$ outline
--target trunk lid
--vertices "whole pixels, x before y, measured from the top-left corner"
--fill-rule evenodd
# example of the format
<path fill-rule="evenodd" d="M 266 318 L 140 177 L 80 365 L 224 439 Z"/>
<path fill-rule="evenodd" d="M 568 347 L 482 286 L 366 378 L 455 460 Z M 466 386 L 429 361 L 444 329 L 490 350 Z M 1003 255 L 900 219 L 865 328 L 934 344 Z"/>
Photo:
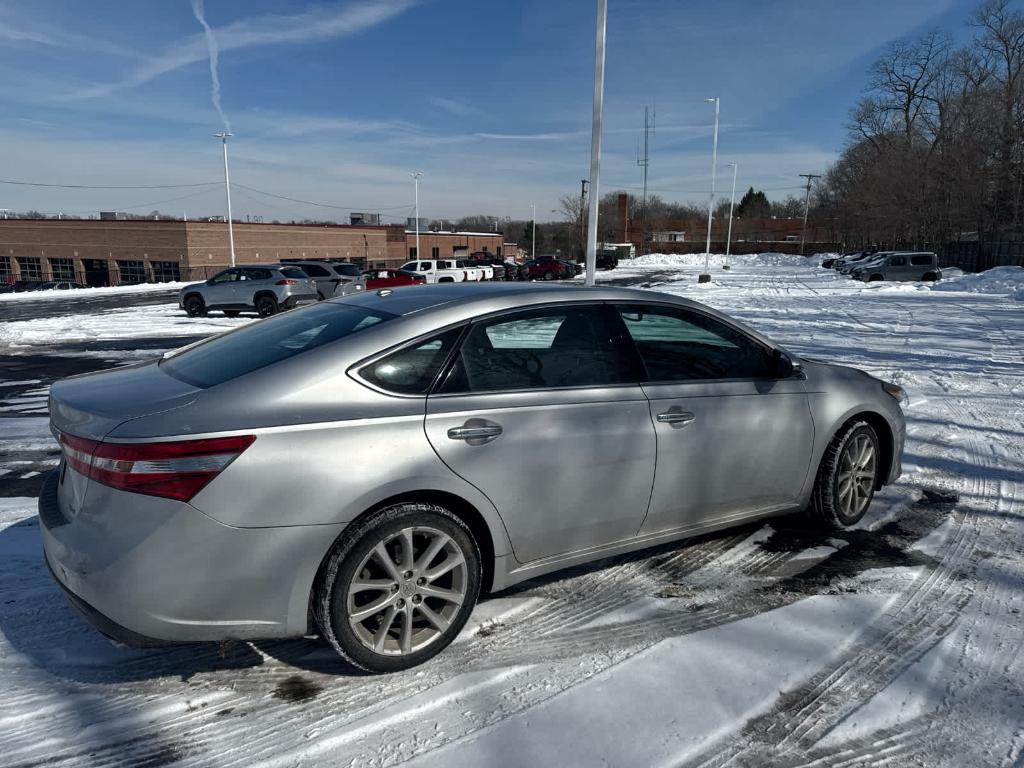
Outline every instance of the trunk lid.
<path fill-rule="evenodd" d="M 185 406 L 194 401 L 201 390 L 167 374 L 154 362 L 66 378 L 51 385 L 49 405 L 51 426 L 59 431 L 86 438 L 101 440 L 117 426 L 129 420 Z"/>

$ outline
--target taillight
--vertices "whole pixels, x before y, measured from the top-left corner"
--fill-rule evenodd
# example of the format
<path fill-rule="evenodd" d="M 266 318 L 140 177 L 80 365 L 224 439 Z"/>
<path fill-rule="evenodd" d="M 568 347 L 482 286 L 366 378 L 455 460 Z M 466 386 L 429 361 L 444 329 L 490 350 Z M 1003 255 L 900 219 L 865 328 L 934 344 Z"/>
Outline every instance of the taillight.
<path fill-rule="evenodd" d="M 277 281 L 274 285 L 290 285 L 297 284 L 301 281 L 294 279 L 283 278 Z"/>
<path fill-rule="evenodd" d="M 107 486 L 135 493 L 189 501 L 218 474 L 254 442 L 256 437 L 252 435 L 153 443 L 107 443 L 61 434 L 60 440 L 67 463 L 79 473 Z"/>

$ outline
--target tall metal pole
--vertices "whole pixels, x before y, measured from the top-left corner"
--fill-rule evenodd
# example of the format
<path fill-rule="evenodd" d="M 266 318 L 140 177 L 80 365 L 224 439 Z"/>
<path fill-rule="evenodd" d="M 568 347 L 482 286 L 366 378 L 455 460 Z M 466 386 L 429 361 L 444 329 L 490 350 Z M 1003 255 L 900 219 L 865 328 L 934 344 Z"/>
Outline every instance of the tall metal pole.
<path fill-rule="evenodd" d="M 587 179 L 581 179 L 581 205 L 579 213 L 581 244 L 581 250 L 583 250 L 583 257 L 585 263 L 586 239 L 586 222 L 587 218 L 585 214 L 586 202 L 587 186 L 589 182 Z"/>
<path fill-rule="evenodd" d="M 585 285 L 593 286 L 595 282 L 599 192 L 601 143 L 602 135 L 604 76 L 607 6 L 607 0 L 597 0 L 597 19 L 595 49 L 595 68 L 593 106 L 589 214 L 586 251 L 586 268 Z"/>
<path fill-rule="evenodd" d="M 728 164 L 733 168 L 733 173 L 732 188 L 730 204 L 726 256 L 726 264 L 731 253 L 731 237 L 733 221 L 733 216 L 735 201 L 736 183 L 737 179 L 738 163 L 732 163 Z"/>
<path fill-rule="evenodd" d="M 230 259 L 231 266 L 234 267 L 236 263 L 235 249 L 234 245 L 230 187 L 228 158 L 227 139 L 234 135 L 225 131 L 214 135 L 222 140 L 225 183 L 227 212 L 227 222 L 229 243 Z"/>
<path fill-rule="evenodd" d="M 641 158 L 638 151 L 637 165 L 643 167 L 643 188 L 641 212 L 641 252 L 646 252 L 646 241 L 645 237 L 646 231 L 647 200 L 648 188 L 649 153 L 649 136 L 653 129 L 653 124 L 652 115 L 648 106 L 645 106 L 644 130 L 643 154 Z"/>
<path fill-rule="evenodd" d="M 810 174 L 800 174 L 801 178 L 806 178 L 805 209 L 803 220 L 800 251 L 800 255 L 803 256 L 805 249 L 806 233 L 809 210 L 809 196 L 813 179 L 820 178 L 820 175 Z"/>
<path fill-rule="evenodd" d="M 535 251 L 536 235 L 536 208 L 535 204 L 531 204 L 532 214 L 532 230 L 531 253 L 531 259 L 535 259 L 536 255 Z"/>
<path fill-rule="evenodd" d="M 709 198 L 705 267 L 703 273 L 698 276 L 699 283 L 710 282 L 711 278 L 709 270 L 710 249 L 714 200 L 717 162 L 717 148 L 719 123 L 720 101 L 719 97 L 704 99 L 708 103 L 715 103 L 715 116 L 713 138 L 712 172 L 711 187 Z"/>
<path fill-rule="evenodd" d="M 420 249 L 420 222 L 418 204 L 418 181 L 422 173 L 418 171 L 414 171 L 410 173 L 414 180 L 414 211 L 415 225 L 416 259 L 422 259 L 422 255 Z"/>

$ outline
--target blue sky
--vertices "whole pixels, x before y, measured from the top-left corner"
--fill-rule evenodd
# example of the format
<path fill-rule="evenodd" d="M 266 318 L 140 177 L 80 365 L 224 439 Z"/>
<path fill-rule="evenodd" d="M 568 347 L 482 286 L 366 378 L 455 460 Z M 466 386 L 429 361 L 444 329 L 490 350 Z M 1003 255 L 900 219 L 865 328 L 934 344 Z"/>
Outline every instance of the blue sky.
<path fill-rule="evenodd" d="M 219 46 L 221 105 L 235 135 L 231 145 L 232 180 L 255 189 L 362 210 L 380 210 L 396 221 L 411 213 L 411 169 L 421 170 L 421 216 L 445 219 L 478 212 L 527 219 L 533 202 L 540 220 L 560 218 L 550 210 L 589 173 L 595 3 L 589 0 L 355 0 L 315 3 L 251 0 L 205 0 L 205 18 Z M 800 172 L 820 172 L 834 159 L 844 140 L 846 114 L 863 87 L 866 69 L 887 41 L 940 26 L 961 39 L 975 0 L 609 0 L 602 189 L 640 187 L 642 175 L 635 162 L 645 104 L 657 106 L 649 188 L 668 199 L 704 200 L 710 181 L 711 108 L 703 97 L 721 97 L 719 191 L 729 162 L 739 162 L 739 186 L 764 188 L 773 199 L 798 191 Z M 190 184 L 222 179 L 220 145 L 212 136 L 223 125 L 211 99 L 211 73 L 204 31 L 187 0 L 153 2 L 45 0 L 0 2 L 1 178 L 88 185 Z M 222 189 L 72 190 L 0 185 L 0 209 L 87 212 L 112 208 L 208 215 L 222 213 Z M 235 217 L 344 219 L 346 211 L 294 203 L 238 189 L 233 198 Z"/>

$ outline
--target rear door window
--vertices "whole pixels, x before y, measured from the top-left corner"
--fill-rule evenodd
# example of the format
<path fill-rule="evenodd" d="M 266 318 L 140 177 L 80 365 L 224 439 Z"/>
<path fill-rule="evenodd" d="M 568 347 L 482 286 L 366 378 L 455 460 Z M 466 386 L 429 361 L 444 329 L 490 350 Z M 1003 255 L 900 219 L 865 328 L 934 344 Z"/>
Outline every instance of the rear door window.
<path fill-rule="evenodd" d="M 305 264 L 300 268 L 310 277 L 330 277 L 329 272 L 321 266 L 309 264 Z"/>
<path fill-rule="evenodd" d="M 907 260 L 905 256 L 894 256 L 889 258 L 888 264 L 889 266 L 898 267 L 906 266 Z"/>
<path fill-rule="evenodd" d="M 442 392 L 484 392 L 589 386 L 593 387 L 628 383 L 636 379 L 637 370 L 628 363 L 628 350 L 614 339 L 615 327 L 607 321 L 607 309 L 599 305 L 577 305 L 519 312 L 474 324 L 463 342 L 451 371 L 442 387 Z"/>
<path fill-rule="evenodd" d="M 915 266 L 930 266 L 933 261 L 933 257 L 929 254 L 923 254 L 921 255 L 916 255 L 911 257 L 911 264 Z"/>
<path fill-rule="evenodd" d="M 645 367 L 648 382 L 727 379 L 772 378 L 771 354 L 768 349 L 742 332 L 703 314 L 675 307 L 620 305 L 617 309 Z"/>
<path fill-rule="evenodd" d="M 290 279 L 306 280 L 309 276 L 303 269 L 296 267 L 285 267 L 280 270 L 284 276 Z M 269 271 L 264 270 L 267 274 L 267 279 L 269 279 L 270 275 Z"/>
<path fill-rule="evenodd" d="M 334 304 L 325 302 L 300 311 L 294 311 L 252 324 L 166 357 L 159 362 L 160 368 L 170 375 L 194 386 L 208 388 L 304 353 L 392 319 L 395 315 L 344 304 Z"/>

